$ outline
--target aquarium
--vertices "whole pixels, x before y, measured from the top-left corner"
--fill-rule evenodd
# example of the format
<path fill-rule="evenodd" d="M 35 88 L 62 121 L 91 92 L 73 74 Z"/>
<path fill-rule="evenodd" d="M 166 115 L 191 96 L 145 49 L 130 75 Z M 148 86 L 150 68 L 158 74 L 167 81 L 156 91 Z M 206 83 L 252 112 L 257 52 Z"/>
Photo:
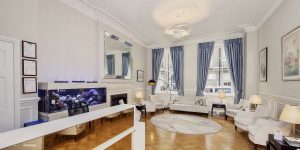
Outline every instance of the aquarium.
<path fill-rule="evenodd" d="M 39 89 L 38 94 L 38 95 L 41 99 L 39 102 L 39 111 L 42 112 L 49 113 L 53 113 L 62 111 L 66 110 L 70 107 L 76 107 L 86 105 L 92 106 L 101 104 L 106 103 L 106 88 L 86 88 L 84 89 L 65 89 L 49 90 Z"/>

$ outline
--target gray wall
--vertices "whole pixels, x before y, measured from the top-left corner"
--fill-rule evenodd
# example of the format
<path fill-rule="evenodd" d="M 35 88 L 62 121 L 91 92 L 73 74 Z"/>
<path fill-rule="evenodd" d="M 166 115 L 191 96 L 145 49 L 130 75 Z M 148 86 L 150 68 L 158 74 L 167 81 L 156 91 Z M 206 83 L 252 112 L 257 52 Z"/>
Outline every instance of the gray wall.
<path fill-rule="evenodd" d="M 298 26 L 300 25 L 300 20 L 299 16 L 300 12 L 299 5 L 300 7 L 300 0 L 285 0 L 282 4 L 275 12 L 265 23 L 258 31 L 258 51 L 264 48 L 264 47 L 268 47 L 268 82 L 258 82 L 258 89 L 259 93 L 263 94 L 272 95 L 297 99 L 300 100 L 300 91 L 299 93 L 300 85 L 300 81 L 283 81 L 282 78 L 281 65 L 282 67 L 281 59 L 282 55 L 281 54 L 281 37 Z"/>

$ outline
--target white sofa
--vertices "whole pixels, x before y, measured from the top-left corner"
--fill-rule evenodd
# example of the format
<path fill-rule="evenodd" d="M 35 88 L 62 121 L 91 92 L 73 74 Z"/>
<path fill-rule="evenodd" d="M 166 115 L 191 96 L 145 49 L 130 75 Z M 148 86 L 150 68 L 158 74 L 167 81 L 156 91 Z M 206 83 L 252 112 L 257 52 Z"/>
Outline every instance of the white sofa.
<path fill-rule="evenodd" d="M 257 120 L 254 124 L 249 126 L 248 129 L 248 136 L 249 138 L 253 143 L 256 150 L 257 145 L 263 145 L 265 146 L 268 139 L 268 134 L 272 134 L 277 131 L 278 131 L 282 132 L 284 136 L 286 136 L 290 135 L 291 127 L 292 126 L 288 123 L 287 123 L 280 121 L 264 119 L 257 119 Z"/>
<path fill-rule="evenodd" d="M 257 119 L 261 118 L 265 118 L 266 119 L 270 117 L 270 110 L 266 107 L 262 106 L 258 106 L 254 112 L 242 111 L 238 112 L 236 116 L 234 118 L 235 125 L 235 129 L 237 129 L 237 127 L 245 131 L 248 131 L 248 126 L 253 124 L 255 123 Z"/>
<path fill-rule="evenodd" d="M 248 100 L 241 99 L 239 103 L 240 104 L 226 104 L 226 116 L 228 116 L 234 118 L 238 112 L 239 112 L 248 107 L 250 106 L 248 105 L 250 105 Z"/>
<path fill-rule="evenodd" d="M 194 112 L 199 113 L 203 113 L 208 114 L 209 110 L 209 109 L 206 105 L 202 106 L 196 105 L 196 101 L 197 97 L 195 96 L 176 96 L 174 101 L 170 106 L 170 110 L 177 111 Z"/>

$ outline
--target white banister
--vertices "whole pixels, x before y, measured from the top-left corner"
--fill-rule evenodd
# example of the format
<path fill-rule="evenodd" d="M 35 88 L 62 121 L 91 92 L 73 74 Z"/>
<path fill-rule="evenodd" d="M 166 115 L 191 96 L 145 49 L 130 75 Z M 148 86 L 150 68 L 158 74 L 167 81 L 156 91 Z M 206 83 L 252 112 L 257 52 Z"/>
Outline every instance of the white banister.
<path fill-rule="evenodd" d="M 84 123 L 101 118 L 102 118 L 108 115 L 116 113 L 121 112 L 128 109 L 134 108 L 134 105 L 124 104 L 123 105 L 119 105 L 107 108 L 105 108 L 78 115 L 61 119 L 56 120 L 32 126 L 18 129 L 0 133 L 0 149 L 15 145 L 24 142 L 37 138 L 63 130 L 76 125 Z"/>

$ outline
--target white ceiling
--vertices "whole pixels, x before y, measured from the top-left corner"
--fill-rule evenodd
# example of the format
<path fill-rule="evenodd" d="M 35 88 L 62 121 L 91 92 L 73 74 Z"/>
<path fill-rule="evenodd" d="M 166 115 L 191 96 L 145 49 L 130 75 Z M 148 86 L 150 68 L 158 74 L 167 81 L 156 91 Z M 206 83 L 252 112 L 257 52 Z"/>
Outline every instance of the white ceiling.
<path fill-rule="evenodd" d="M 141 39 L 147 45 L 152 45 L 172 42 L 172 37 L 164 32 L 167 27 L 173 23 L 166 23 L 166 18 L 163 18 L 165 14 L 164 13 L 172 11 L 172 7 L 176 10 L 180 9 L 176 3 L 186 7 L 187 9 L 182 11 L 191 12 L 194 8 L 198 9 L 196 18 L 194 21 L 186 20 L 192 24 L 192 28 L 191 35 L 185 38 L 194 38 L 213 35 L 231 33 L 241 32 L 244 27 L 251 26 L 256 26 L 261 23 L 262 20 L 266 19 L 266 15 L 273 9 L 274 5 L 278 4 L 280 0 L 82 0 L 89 3 L 89 6 L 96 8 L 100 11 L 105 13 L 112 17 L 116 21 L 124 25 Z M 190 17 L 187 14 L 185 18 Z M 170 8 L 166 7 L 170 6 Z"/>

